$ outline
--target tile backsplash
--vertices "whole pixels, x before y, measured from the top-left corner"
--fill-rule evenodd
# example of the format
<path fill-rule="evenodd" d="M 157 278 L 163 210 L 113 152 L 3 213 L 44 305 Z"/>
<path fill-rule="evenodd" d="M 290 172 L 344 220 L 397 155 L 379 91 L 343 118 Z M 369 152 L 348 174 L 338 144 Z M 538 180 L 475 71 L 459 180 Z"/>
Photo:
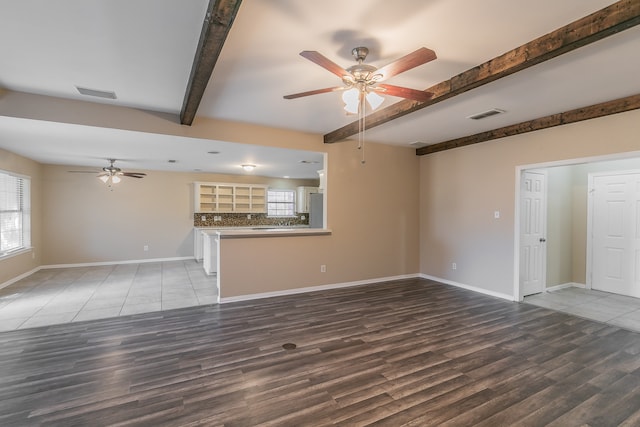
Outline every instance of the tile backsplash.
<path fill-rule="evenodd" d="M 244 227 L 267 226 L 300 226 L 309 224 L 309 219 L 308 214 L 298 214 L 294 217 L 268 217 L 266 213 L 255 213 L 251 214 L 243 213 L 194 213 L 194 227 Z M 220 221 L 215 221 L 213 217 L 219 217 Z"/>

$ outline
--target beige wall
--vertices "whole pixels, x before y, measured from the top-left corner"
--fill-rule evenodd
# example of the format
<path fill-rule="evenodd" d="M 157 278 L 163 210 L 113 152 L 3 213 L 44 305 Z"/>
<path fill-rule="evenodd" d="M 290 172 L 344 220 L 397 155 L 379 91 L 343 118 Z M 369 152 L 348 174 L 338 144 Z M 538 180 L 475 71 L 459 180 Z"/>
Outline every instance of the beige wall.
<path fill-rule="evenodd" d="M 419 160 L 412 149 L 367 143 L 367 164 L 362 166 L 355 141 L 326 145 L 319 135 L 197 117 L 192 127 L 178 125 L 177 117 L 137 110 L 9 92 L 0 99 L 0 115 L 195 137 L 328 153 L 327 191 L 328 225 L 333 231 L 331 236 L 239 240 L 223 246 L 225 253 L 221 268 L 223 276 L 223 297 L 414 274 L 419 272 L 418 195 Z M 66 173 L 66 168 L 46 166 L 46 237 L 47 245 L 45 264 L 74 263 L 190 255 L 190 216 L 192 200 L 186 185 L 194 180 L 209 181 L 213 179 L 189 175 L 155 174 L 109 193 L 94 180 Z M 320 264 L 327 264 L 327 273 L 319 274 Z M 146 215 L 147 210 L 157 211 L 152 219 Z M 64 241 L 79 238 L 80 245 Z M 141 250 L 145 244 L 150 245 L 148 254 Z M 69 184 L 73 179 L 75 191 Z M 256 272 L 273 272 L 268 275 Z"/>
<path fill-rule="evenodd" d="M 619 153 L 640 151 L 640 110 L 629 112 L 578 123 L 543 130 L 420 157 L 420 271 L 425 274 L 507 295 L 513 295 L 514 283 L 514 233 L 516 166 Z M 495 210 L 502 212 L 499 221 L 492 218 Z M 451 270 L 452 261 L 458 264 L 458 270 Z"/>
<path fill-rule="evenodd" d="M 574 219 L 572 203 L 572 190 L 573 176 L 571 167 L 556 167 L 547 170 L 548 199 L 546 244 L 547 250 L 547 264 L 546 286 L 550 287 L 573 282 L 573 249 L 572 224 Z"/>
<path fill-rule="evenodd" d="M 31 207 L 32 211 L 31 226 L 31 237 L 33 250 L 22 254 L 0 260 L 0 285 L 14 278 L 31 271 L 36 268 L 41 264 L 42 247 L 42 239 L 41 214 L 42 210 L 41 197 L 41 168 L 39 164 L 33 161 L 1 149 L 0 150 L 0 169 L 6 171 L 28 176 L 31 178 Z"/>
<path fill-rule="evenodd" d="M 229 297 L 321 285 L 342 283 L 418 273 L 418 200 L 418 161 L 414 150 L 375 144 L 367 144 L 367 165 L 361 165 L 353 142 L 334 144 L 329 147 L 328 178 L 328 227 L 333 231 L 331 236 L 249 239 L 223 239 L 221 245 L 221 297 Z M 326 265 L 327 273 L 320 273 L 321 264 Z"/>
<path fill-rule="evenodd" d="M 147 175 L 144 179 L 125 179 L 111 189 L 90 174 L 67 173 L 78 167 L 45 165 L 43 169 L 43 203 L 45 214 L 43 218 L 44 265 L 108 262 L 193 256 L 193 181 L 233 182 L 266 184 L 280 188 L 291 188 L 309 181 L 276 179 L 254 176 L 146 171 Z M 145 245 L 149 247 L 148 251 L 143 250 Z"/>

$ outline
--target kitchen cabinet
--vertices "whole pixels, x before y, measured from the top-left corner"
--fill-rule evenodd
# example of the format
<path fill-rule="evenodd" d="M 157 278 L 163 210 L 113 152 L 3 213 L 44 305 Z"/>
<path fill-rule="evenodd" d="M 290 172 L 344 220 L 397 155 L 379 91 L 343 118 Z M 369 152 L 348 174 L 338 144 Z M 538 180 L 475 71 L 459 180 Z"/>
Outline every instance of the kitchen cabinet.
<path fill-rule="evenodd" d="M 216 232 L 211 230 L 202 232 L 203 240 L 203 267 L 207 275 L 217 274 L 218 268 L 218 237 Z"/>
<path fill-rule="evenodd" d="M 242 184 L 207 182 L 194 182 L 194 212 L 199 213 L 266 213 L 266 201 L 267 185 Z"/>
<path fill-rule="evenodd" d="M 310 194 L 317 193 L 319 192 L 319 187 L 300 186 L 297 187 L 296 208 L 296 213 L 309 213 L 309 206 Z"/>

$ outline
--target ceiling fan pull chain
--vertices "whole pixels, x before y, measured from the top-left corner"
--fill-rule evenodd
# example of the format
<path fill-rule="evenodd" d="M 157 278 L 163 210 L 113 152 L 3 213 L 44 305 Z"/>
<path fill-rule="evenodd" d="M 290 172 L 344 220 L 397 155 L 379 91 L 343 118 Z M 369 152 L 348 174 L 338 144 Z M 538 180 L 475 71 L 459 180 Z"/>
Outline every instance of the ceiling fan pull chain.
<path fill-rule="evenodd" d="M 362 155 L 361 164 L 364 165 L 365 163 L 365 142 L 366 120 L 366 101 L 362 103 L 363 105 L 362 126 L 362 146 L 361 144 Z"/>

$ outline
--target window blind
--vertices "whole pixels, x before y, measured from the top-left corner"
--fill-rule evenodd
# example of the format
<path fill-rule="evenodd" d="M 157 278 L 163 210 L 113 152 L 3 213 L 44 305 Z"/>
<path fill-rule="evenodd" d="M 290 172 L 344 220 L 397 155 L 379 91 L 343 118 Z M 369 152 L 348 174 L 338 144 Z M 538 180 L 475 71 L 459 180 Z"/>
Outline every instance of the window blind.
<path fill-rule="evenodd" d="M 28 178 L 0 171 L 0 257 L 7 255 L 15 251 L 31 247 L 30 206 L 30 179 Z"/>

